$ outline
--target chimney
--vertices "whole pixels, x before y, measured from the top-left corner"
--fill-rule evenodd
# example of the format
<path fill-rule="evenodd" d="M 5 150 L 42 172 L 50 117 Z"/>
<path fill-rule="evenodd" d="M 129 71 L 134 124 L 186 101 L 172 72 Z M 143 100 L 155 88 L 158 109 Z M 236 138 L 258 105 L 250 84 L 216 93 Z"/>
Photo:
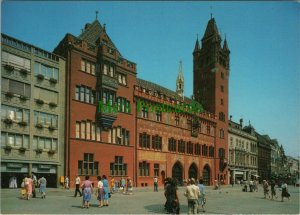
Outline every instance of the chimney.
<path fill-rule="evenodd" d="M 243 127 L 243 119 L 241 117 L 240 122 L 241 127 Z"/>
<path fill-rule="evenodd" d="M 230 121 L 232 121 L 232 115 L 230 115 Z"/>

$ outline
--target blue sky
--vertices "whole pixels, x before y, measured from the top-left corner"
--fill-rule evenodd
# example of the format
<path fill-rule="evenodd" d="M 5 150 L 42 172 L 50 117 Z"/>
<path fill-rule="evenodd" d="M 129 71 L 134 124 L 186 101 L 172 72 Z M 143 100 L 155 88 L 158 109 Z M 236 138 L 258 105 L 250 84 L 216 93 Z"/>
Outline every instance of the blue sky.
<path fill-rule="evenodd" d="M 138 77 L 162 85 L 174 91 L 178 71 L 179 61 L 183 60 L 183 72 L 185 80 L 185 96 L 192 96 L 192 55 L 197 33 L 202 39 L 211 11 L 216 21 L 223 40 L 225 33 L 231 52 L 229 99 L 229 114 L 233 116 L 233 121 L 238 121 L 242 116 L 245 124 L 251 123 L 259 133 L 267 134 L 272 138 L 276 138 L 284 147 L 287 155 L 299 156 L 300 130 L 299 108 L 300 90 L 299 86 L 300 80 L 300 29 L 299 25 L 300 17 L 299 3 L 295 2 L 185 2 L 181 1 L 171 2 L 93 2 L 44 2 L 38 1 L 34 2 L 4 1 L 2 3 L 1 32 L 49 51 L 53 50 L 66 33 L 78 36 L 86 23 L 91 22 L 95 19 L 95 11 L 99 10 L 99 20 L 101 24 L 106 23 L 106 30 L 123 56 L 129 60 L 137 63 Z"/>

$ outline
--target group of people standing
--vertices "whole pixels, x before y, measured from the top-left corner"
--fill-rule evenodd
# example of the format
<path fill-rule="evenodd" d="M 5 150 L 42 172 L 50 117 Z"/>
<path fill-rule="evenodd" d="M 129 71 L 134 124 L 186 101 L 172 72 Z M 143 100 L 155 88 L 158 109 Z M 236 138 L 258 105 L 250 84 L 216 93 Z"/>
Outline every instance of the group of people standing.
<path fill-rule="evenodd" d="M 81 196 L 83 197 L 82 208 L 89 208 L 91 199 L 93 193 L 93 189 L 99 203 L 98 207 L 100 208 L 104 206 L 109 206 L 109 201 L 108 201 L 111 196 L 111 193 L 116 191 L 117 187 L 116 189 L 114 178 L 113 177 L 109 184 L 109 182 L 106 176 L 104 174 L 101 178 L 101 176 L 97 176 L 97 184 L 94 188 L 94 184 L 91 180 L 90 182 L 89 176 L 85 176 L 85 179 L 81 185 L 81 181 L 80 178 L 77 174 L 75 181 L 76 188 L 75 190 L 74 197 L 77 197 L 78 192 L 81 198 Z M 132 195 L 132 181 L 129 177 L 127 180 L 127 184 L 124 178 L 121 178 L 120 184 L 120 188 L 118 186 L 118 190 L 121 188 L 124 190 L 124 193 L 131 193 Z M 81 193 L 80 189 L 81 187 L 82 191 Z"/>
<path fill-rule="evenodd" d="M 200 179 L 197 184 L 196 181 L 194 178 L 188 179 L 188 183 L 184 194 L 187 198 L 188 204 L 188 214 L 195 214 L 199 213 L 202 208 L 203 213 L 205 211 L 204 207 L 206 202 L 205 193 L 205 187 L 202 179 Z M 165 181 L 165 190 L 164 194 L 166 198 L 165 209 L 168 213 L 175 214 L 179 214 L 180 212 L 180 206 L 179 202 L 177 185 L 176 180 L 171 178 L 167 178 Z"/>
<path fill-rule="evenodd" d="M 264 194 L 264 198 L 269 197 L 269 199 L 273 200 L 275 196 L 276 200 L 278 197 L 276 194 L 276 184 L 274 180 L 271 180 L 270 183 L 270 185 L 267 180 L 263 180 L 263 186 Z M 285 182 L 283 183 L 282 183 L 280 187 L 281 191 L 281 200 L 283 203 L 284 198 L 290 198 L 290 195 L 288 191 L 287 183 Z M 271 189 L 271 196 L 269 193 L 269 186 Z"/>
<path fill-rule="evenodd" d="M 26 176 L 23 180 L 21 184 L 21 192 L 22 198 L 28 200 L 32 197 L 32 198 L 36 198 L 36 188 L 39 187 L 39 191 L 41 194 L 41 198 L 44 199 L 46 198 L 46 189 L 47 181 L 43 176 L 37 180 L 37 179 L 36 175 L 32 173 L 31 175 Z"/>

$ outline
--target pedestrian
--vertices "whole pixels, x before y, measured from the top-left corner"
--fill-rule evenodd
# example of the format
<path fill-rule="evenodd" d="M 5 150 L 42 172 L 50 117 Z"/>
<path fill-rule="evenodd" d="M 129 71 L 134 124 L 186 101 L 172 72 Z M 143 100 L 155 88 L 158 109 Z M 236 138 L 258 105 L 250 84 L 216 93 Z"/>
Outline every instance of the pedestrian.
<path fill-rule="evenodd" d="M 9 181 L 9 188 L 11 188 L 16 189 L 17 187 L 17 180 L 15 176 L 12 176 Z"/>
<path fill-rule="evenodd" d="M 264 193 L 264 197 L 265 199 L 267 195 L 268 195 L 270 199 L 269 190 L 269 185 L 267 181 L 265 180 L 263 180 L 263 187 Z"/>
<path fill-rule="evenodd" d="M 39 191 L 41 194 L 41 198 L 44 199 L 46 198 L 46 190 L 47 180 L 42 176 L 38 181 L 39 187 Z"/>
<path fill-rule="evenodd" d="M 64 180 L 65 185 L 65 189 L 69 189 L 69 180 L 68 176 L 65 176 L 65 182 Z"/>
<path fill-rule="evenodd" d="M 180 210 L 179 200 L 178 196 L 177 185 L 175 180 L 171 178 L 166 178 L 165 183 L 165 190 L 164 194 L 166 198 L 165 208 L 167 212 L 167 213 L 174 214 L 179 214 Z"/>
<path fill-rule="evenodd" d="M 198 203 L 199 195 L 200 197 L 200 192 L 199 187 L 195 185 L 195 179 L 193 178 L 192 177 L 189 181 L 184 194 L 187 198 L 188 202 L 188 214 L 197 214 Z"/>
<path fill-rule="evenodd" d="M 109 190 L 109 186 L 108 181 L 106 175 L 103 175 L 102 177 L 103 187 L 104 193 L 103 202 L 103 206 L 109 206 L 109 204 L 108 200 L 110 195 Z"/>
<path fill-rule="evenodd" d="M 113 176 L 112 177 L 110 181 L 110 192 L 113 193 L 114 193 L 115 189 L 115 180 Z"/>
<path fill-rule="evenodd" d="M 288 198 L 289 201 L 290 199 L 290 195 L 288 191 L 287 183 L 285 182 L 284 182 L 281 187 L 282 191 L 281 196 L 281 201 L 283 202 L 284 197 Z"/>
<path fill-rule="evenodd" d="M 26 197 L 27 200 L 29 200 L 29 198 L 30 198 L 32 194 L 32 190 L 33 182 L 31 177 L 26 176 L 24 180 L 25 180 Z"/>
<path fill-rule="evenodd" d="M 128 177 L 127 182 L 127 194 L 132 195 L 133 193 L 133 183 L 130 177 Z"/>
<path fill-rule="evenodd" d="M 231 183 L 232 187 L 234 187 L 234 180 L 232 178 Z"/>
<path fill-rule="evenodd" d="M 275 189 L 276 184 L 274 180 L 272 180 L 270 184 L 271 190 L 271 200 L 273 200 L 274 195 L 277 200 L 276 191 L 276 187 Z"/>
<path fill-rule="evenodd" d="M 203 211 L 204 212 L 205 212 L 204 205 L 206 204 L 205 191 L 205 187 L 203 181 L 203 179 L 200 179 L 198 185 L 200 191 L 200 195 L 198 199 L 198 208 L 197 210 L 198 214 L 200 212 L 199 208 L 200 204 Z"/>
<path fill-rule="evenodd" d="M 21 191 L 22 199 L 26 199 L 26 194 L 27 194 L 25 186 L 25 177 L 22 181 L 21 186 Z"/>
<path fill-rule="evenodd" d="M 125 188 L 126 180 L 122 177 L 120 181 L 120 189 L 122 192 L 122 189 L 124 194 L 125 192 Z"/>
<path fill-rule="evenodd" d="M 91 199 L 91 195 L 93 191 L 93 187 L 92 183 L 89 179 L 89 175 L 85 176 L 85 180 L 81 186 L 83 189 L 83 197 L 84 205 L 83 203 L 82 208 L 87 208 L 88 210 L 89 206 L 89 203 Z"/>
<path fill-rule="evenodd" d="M 99 206 L 98 206 L 99 208 L 103 207 L 104 193 L 103 182 L 100 180 L 102 180 L 101 176 L 97 176 L 98 183 L 97 186 L 96 195 L 97 193 L 97 199 L 99 202 Z"/>
<path fill-rule="evenodd" d="M 154 178 L 154 192 L 158 192 L 158 179 L 156 175 Z"/>
<path fill-rule="evenodd" d="M 82 196 L 82 192 L 81 194 L 79 187 L 80 188 L 81 179 L 80 178 L 77 174 L 76 176 L 75 183 L 76 189 L 75 187 L 75 192 L 74 197 L 77 197 L 77 193 L 79 193 L 80 197 Z"/>
<path fill-rule="evenodd" d="M 38 185 L 38 183 L 36 175 L 35 176 L 34 172 L 32 172 L 32 197 L 35 198 L 36 198 L 36 190 L 35 189 Z"/>

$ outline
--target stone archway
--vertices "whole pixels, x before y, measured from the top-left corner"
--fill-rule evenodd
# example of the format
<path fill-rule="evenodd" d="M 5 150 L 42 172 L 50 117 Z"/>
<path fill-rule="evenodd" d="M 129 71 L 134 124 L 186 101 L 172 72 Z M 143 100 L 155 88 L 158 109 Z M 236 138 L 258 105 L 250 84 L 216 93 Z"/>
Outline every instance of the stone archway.
<path fill-rule="evenodd" d="M 202 175 L 203 181 L 205 185 L 210 185 L 211 177 L 211 172 L 210 168 L 208 164 L 206 164 L 203 169 Z"/>
<path fill-rule="evenodd" d="M 183 168 L 180 162 L 178 161 L 173 165 L 172 172 L 172 178 L 177 180 L 177 184 L 180 185 L 182 185 L 183 181 Z"/>
<path fill-rule="evenodd" d="M 195 163 L 192 163 L 189 169 L 188 176 L 189 180 L 191 178 L 198 179 L 198 169 Z"/>

